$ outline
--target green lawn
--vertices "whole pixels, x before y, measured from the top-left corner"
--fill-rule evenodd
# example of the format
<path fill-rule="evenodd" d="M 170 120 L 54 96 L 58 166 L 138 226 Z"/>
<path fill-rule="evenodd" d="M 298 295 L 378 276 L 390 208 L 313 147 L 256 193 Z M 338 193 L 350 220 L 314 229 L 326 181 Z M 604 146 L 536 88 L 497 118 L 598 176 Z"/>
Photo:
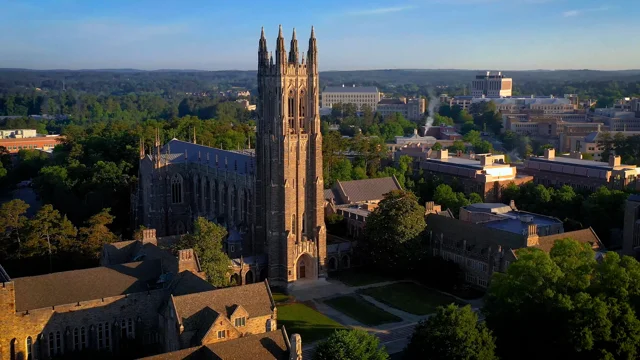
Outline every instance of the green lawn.
<path fill-rule="evenodd" d="M 437 307 L 443 305 L 447 305 L 451 303 L 459 303 L 456 299 L 441 293 L 413 283 L 396 283 L 390 285 L 360 290 L 359 293 L 370 296 L 385 304 L 406 312 L 418 315 L 425 315 L 434 313 Z"/>
<path fill-rule="evenodd" d="M 272 290 L 272 295 L 275 302 L 278 303 L 283 303 L 288 301 L 289 299 L 290 301 L 290 296 L 286 294 L 278 292 L 273 292 Z"/>
<path fill-rule="evenodd" d="M 334 278 L 344 283 L 349 286 L 360 286 L 378 283 L 388 281 L 395 280 L 393 278 L 369 271 L 363 268 L 354 268 L 350 269 L 332 272 L 328 273 L 330 278 Z"/>
<path fill-rule="evenodd" d="M 402 319 L 381 309 L 367 301 L 356 295 L 350 295 L 337 297 L 324 301 L 328 305 L 337 310 L 345 314 L 363 324 L 373 326 L 401 321 Z"/>
<path fill-rule="evenodd" d="M 336 330 L 345 328 L 343 326 L 331 319 L 309 307 L 299 302 L 294 304 L 283 305 L 277 307 L 277 320 L 279 325 L 284 325 L 288 334 L 298 333 L 307 344 L 313 341 L 326 338 Z"/>

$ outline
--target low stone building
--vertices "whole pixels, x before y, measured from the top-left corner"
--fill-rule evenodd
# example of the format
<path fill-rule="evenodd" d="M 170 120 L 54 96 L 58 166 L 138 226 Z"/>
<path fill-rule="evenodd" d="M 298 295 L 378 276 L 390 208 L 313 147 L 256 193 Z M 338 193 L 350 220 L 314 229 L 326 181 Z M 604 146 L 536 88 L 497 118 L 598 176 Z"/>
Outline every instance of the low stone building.
<path fill-rule="evenodd" d="M 33 359 L 51 359 L 62 355 L 85 356 L 98 352 L 105 352 L 123 357 L 140 356 L 227 340 L 246 335 L 276 331 L 277 312 L 267 282 L 217 290 L 205 280 L 197 256 L 192 249 L 180 250 L 173 254 L 159 247 L 154 230 L 145 230 L 141 241 L 124 241 L 106 245 L 101 253 L 101 267 L 11 279 L 4 270 L 0 271 L 0 360 Z"/>
<path fill-rule="evenodd" d="M 384 195 L 395 190 L 403 190 L 395 176 L 390 177 L 348 181 L 337 181 L 331 189 L 325 189 L 324 193 L 325 199 L 325 215 L 338 214 L 343 216 L 347 223 L 348 230 L 351 237 L 358 238 L 363 234 L 366 218 L 377 206 L 380 201 L 384 199 Z"/>
<path fill-rule="evenodd" d="M 465 282 L 471 285 L 482 289 L 487 287 L 493 272 L 504 272 L 512 262 L 518 258 L 516 250 L 527 247 L 538 248 L 546 252 L 550 251 L 557 239 L 571 238 L 579 242 L 589 244 L 598 254 L 606 249 L 591 228 L 575 231 L 544 236 L 539 236 L 536 223 L 528 224 L 524 233 L 517 233 L 438 215 L 428 215 L 426 221 L 429 246 L 432 254 L 454 262 L 459 265 L 464 273 Z"/>

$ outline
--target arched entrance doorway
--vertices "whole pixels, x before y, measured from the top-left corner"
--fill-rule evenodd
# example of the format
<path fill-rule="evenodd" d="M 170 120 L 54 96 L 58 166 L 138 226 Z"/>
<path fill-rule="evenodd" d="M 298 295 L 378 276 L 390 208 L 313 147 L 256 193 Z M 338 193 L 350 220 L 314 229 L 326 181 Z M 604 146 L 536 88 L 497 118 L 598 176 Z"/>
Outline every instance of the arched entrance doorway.
<path fill-rule="evenodd" d="M 307 254 L 302 254 L 298 259 L 296 263 L 296 279 L 311 279 L 315 278 L 315 270 L 313 258 Z"/>
<path fill-rule="evenodd" d="M 245 278 L 245 284 L 250 284 L 254 283 L 254 281 L 253 272 L 250 270 L 246 273 Z"/>
<path fill-rule="evenodd" d="M 337 269 L 337 265 L 336 260 L 334 257 L 331 257 L 328 262 L 328 269 L 332 271 Z"/>
<path fill-rule="evenodd" d="M 241 285 L 241 279 L 239 274 L 235 273 L 231 276 L 230 280 L 230 284 L 234 286 Z"/>

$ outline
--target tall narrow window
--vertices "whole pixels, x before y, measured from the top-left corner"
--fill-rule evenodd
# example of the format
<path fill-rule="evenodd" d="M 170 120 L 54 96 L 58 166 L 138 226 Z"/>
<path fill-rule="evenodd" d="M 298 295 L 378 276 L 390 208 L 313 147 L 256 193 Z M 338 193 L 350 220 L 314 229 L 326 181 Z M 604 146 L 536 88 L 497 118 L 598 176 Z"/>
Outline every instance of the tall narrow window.
<path fill-rule="evenodd" d="M 26 346 L 27 360 L 33 360 L 33 342 L 31 337 L 27 337 L 26 342 Z"/>
<path fill-rule="evenodd" d="M 111 341 L 110 343 L 111 337 L 110 338 L 111 333 L 110 330 L 110 326 L 108 322 L 106 322 L 104 328 L 104 347 L 108 350 L 112 349 L 111 348 Z"/>
<path fill-rule="evenodd" d="M 98 324 L 97 331 L 97 335 L 98 349 L 103 349 L 104 347 L 104 341 L 103 324 Z"/>
<path fill-rule="evenodd" d="M 295 132 L 295 102 L 293 90 L 289 92 L 288 101 L 288 115 L 287 113 L 289 128 L 291 133 Z"/>
<path fill-rule="evenodd" d="M 56 331 L 56 354 L 58 354 L 63 353 L 63 349 L 62 344 L 61 335 L 60 331 Z"/>
<path fill-rule="evenodd" d="M 182 177 L 178 174 L 174 175 L 171 181 L 171 190 L 172 202 L 173 204 L 177 204 L 182 203 L 183 193 L 183 181 Z"/>
<path fill-rule="evenodd" d="M 128 318 L 127 334 L 129 338 L 133 338 L 134 336 L 134 323 L 132 318 Z"/>
<path fill-rule="evenodd" d="M 85 327 L 81 327 L 80 331 L 80 335 L 81 349 L 85 349 L 87 347 L 86 342 L 86 332 Z"/>
<path fill-rule="evenodd" d="M 121 338 L 123 339 L 128 337 L 127 330 L 126 321 L 124 318 L 121 322 Z"/>
<path fill-rule="evenodd" d="M 305 110 L 305 93 L 303 90 L 300 94 L 299 103 L 299 125 L 300 129 L 304 129 L 304 119 L 306 115 Z"/>
<path fill-rule="evenodd" d="M 16 343 L 17 340 L 15 338 L 10 341 L 10 359 L 13 360 L 17 360 Z"/>
<path fill-rule="evenodd" d="M 54 334 L 55 333 L 51 332 L 49 334 L 49 353 L 50 357 L 54 356 L 56 353 Z"/>
<path fill-rule="evenodd" d="M 292 223 L 291 225 L 292 229 L 292 233 L 295 234 L 297 233 L 296 228 L 296 216 L 294 213 L 292 216 Z"/>
<path fill-rule="evenodd" d="M 79 350 L 80 348 L 79 330 L 78 328 L 74 328 L 73 337 L 73 344 L 74 350 Z"/>

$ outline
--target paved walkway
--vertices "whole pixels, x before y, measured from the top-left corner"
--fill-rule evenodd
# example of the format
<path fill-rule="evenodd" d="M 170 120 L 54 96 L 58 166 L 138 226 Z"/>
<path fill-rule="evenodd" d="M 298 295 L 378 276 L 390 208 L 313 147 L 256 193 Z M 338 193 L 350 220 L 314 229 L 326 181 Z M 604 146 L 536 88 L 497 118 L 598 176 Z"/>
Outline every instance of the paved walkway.
<path fill-rule="evenodd" d="M 398 322 L 376 326 L 367 326 L 337 310 L 325 304 L 324 300 L 335 297 L 352 294 L 362 289 L 384 286 L 405 281 L 390 281 L 360 286 L 350 287 L 335 279 L 323 280 L 319 283 L 308 283 L 291 290 L 290 294 L 294 296 L 297 301 L 308 301 L 312 302 L 317 311 L 338 322 L 348 328 L 361 329 L 376 335 L 380 340 L 380 344 L 385 346 L 389 354 L 400 352 L 406 347 L 415 327 L 419 321 L 429 318 L 432 315 L 416 315 L 392 307 L 380 302 L 369 296 L 359 294 L 362 298 L 380 308 L 402 319 Z M 303 345 L 303 359 L 312 358 L 318 342 Z M 462 302 L 470 303 L 472 307 L 476 311 L 483 306 L 482 299 L 472 300 L 464 300 L 449 294 Z"/>

